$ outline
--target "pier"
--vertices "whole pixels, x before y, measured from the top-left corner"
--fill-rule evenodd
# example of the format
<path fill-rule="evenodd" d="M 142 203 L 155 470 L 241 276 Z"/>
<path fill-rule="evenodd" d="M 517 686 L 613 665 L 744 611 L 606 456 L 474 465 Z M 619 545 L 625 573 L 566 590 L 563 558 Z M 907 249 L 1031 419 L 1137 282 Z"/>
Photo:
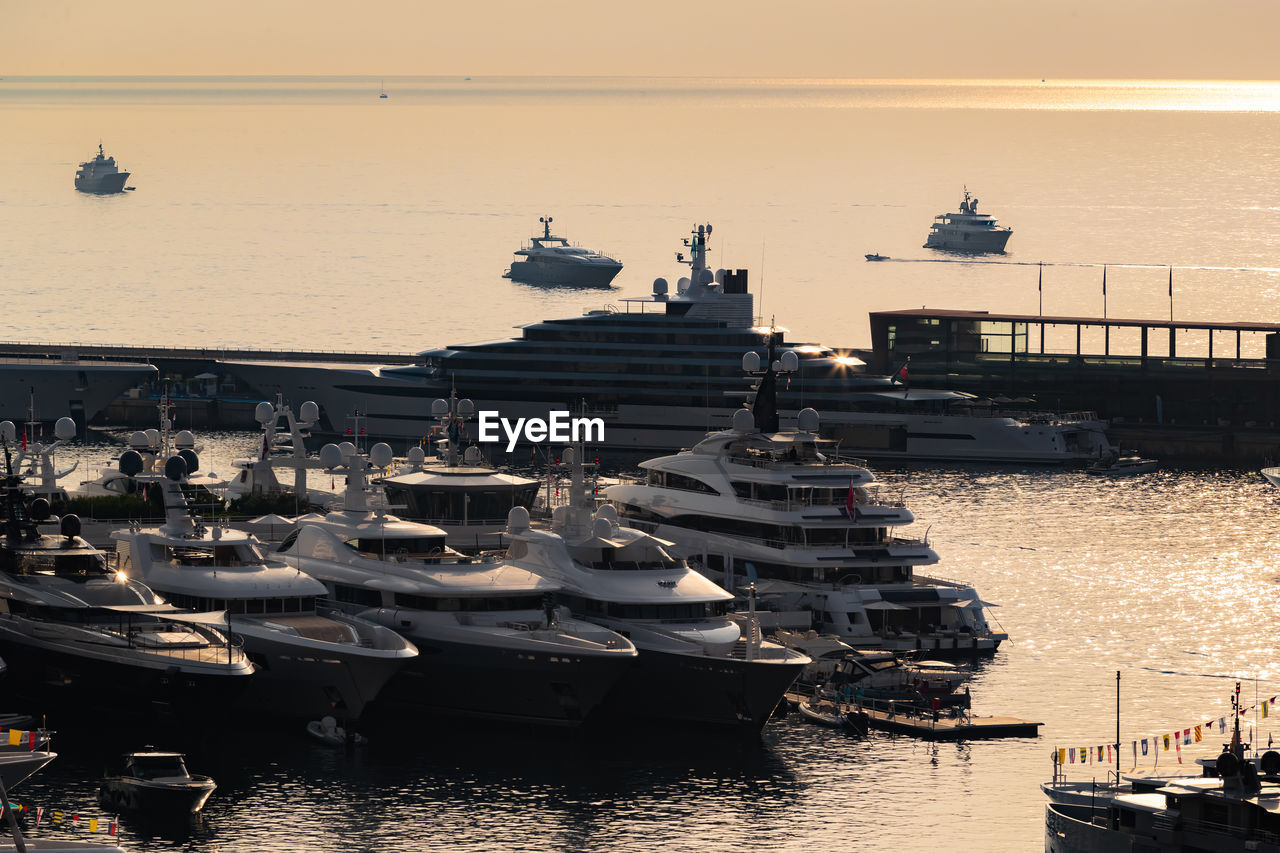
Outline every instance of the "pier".
<path fill-rule="evenodd" d="M 893 374 L 909 362 L 910 385 L 970 392 L 986 405 L 1059 410 L 1090 410 L 1111 421 L 1115 437 L 1123 444 L 1166 459 L 1255 465 L 1280 453 L 1280 324 L 1011 314 L 924 308 L 870 313 L 872 349 L 867 360 L 871 372 Z"/>

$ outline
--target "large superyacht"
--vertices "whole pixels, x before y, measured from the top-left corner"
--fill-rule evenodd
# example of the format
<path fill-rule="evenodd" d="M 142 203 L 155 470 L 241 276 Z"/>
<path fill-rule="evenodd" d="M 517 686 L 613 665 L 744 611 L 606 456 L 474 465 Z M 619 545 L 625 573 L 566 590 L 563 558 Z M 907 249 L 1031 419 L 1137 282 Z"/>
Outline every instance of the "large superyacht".
<path fill-rule="evenodd" d="M 900 501 L 881 501 L 863 461 L 839 456 L 836 444 L 819 438 L 818 414 L 809 408 L 801 412 L 796 430 L 779 431 L 774 403 L 776 377 L 773 363 L 760 370 L 760 358 L 752 351 L 745 356 L 747 370 L 761 379 L 753 410 L 739 409 L 732 428 L 710 435 L 691 449 L 641 463 L 646 480 L 607 487 L 605 496 L 628 525 L 676 543 L 684 554 L 733 591 L 758 578 L 767 627 L 835 634 L 846 643 L 863 649 L 924 650 L 934 655 L 992 653 L 1006 635 L 990 628 L 979 593 L 967 583 L 915 575 L 916 567 L 936 565 L 940 558 L 927 542 L 898 535 L 893 531 L 914 521 L 914 516 Z M 784 352 L 777 366 L 784 371 L 795 366 L 796 357 Z"/>
<path fill-rule="evenodd" d="M 412 641 L 421 653 L 386 686 L 378 704 L 391 711 L 408 710 L 499 721 L 573 727 L 584 723 L 633 664 L 637 652 L 630 641 L 612 630 L 571 618 L 567 609 L 553 604 L 561 585 L 494 556 L 468 557 L 447 547 L 443 529 L 395 517 L 379 488 L 369 483 L 371 470 L 389 465 L 392 449 L 386 444 L 373 445 L 367 457 L 347 442 L 321 449 L 321 464 L 330 471 L 345 470 L 347 482 L 342 509 L 299 517 L 297 529 L 279 547 L 285 562 L 322 582 L 337 605 L 348 613 L 394 629 Z"/>
<path fill-rule="evenodd" d="M 824 345 L 786 343 L 786 329 L 757 321 L 747 271 L 711 270 L 706 264 L 711 225 L 697 225 L 676 258 L 690 269 L 672 288 L 666 279 L 656 279 L 651 295 L 620 300 L 623 309 L 607 308 L 521 326 L 522 337 L 423 351 L 418 364 L 389 367 L 268 362 L 226 362 L 224 367 L 261 392 L 290 400 L 315 399 L 334 434 L 350 411 L 361 411 L 371 436 L 420 440 L 430 428 L 432 398 L 447 396 L 451 388 L 507 418 L 547 418 L 550 410 L 571 411 L 602 420 L 609 450 L 676 449 L 693 445 L 710 431 L 727 427 L 734 410 L 749 394 L 749 384 L 740 372 L 741 353 L 749 348 L 762 354 L 770 344 L 791 347 L 801 361 L 789 384 L 778 396 L 784 422 L 792 423 L 799 409 L 811 407 L 822 413 L 824 435 L 841 440 L 846 451 L 891 458 L 1037 462 L 1089 461 L 1107 441 L 1098 421 L 1039 424 L 1034 429 L 1014 418 L 969 411 L 973 396 L 960 392 L 903 387 L 888 376 L 868 375 L 860 358 Z"/>

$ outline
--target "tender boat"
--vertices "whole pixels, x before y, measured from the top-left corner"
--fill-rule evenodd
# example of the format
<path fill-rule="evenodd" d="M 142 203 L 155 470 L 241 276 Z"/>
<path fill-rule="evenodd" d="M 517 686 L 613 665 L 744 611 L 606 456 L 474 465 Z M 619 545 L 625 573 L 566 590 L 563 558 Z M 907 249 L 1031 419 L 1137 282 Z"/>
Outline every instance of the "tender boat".
<path fill-rule="evenodd" d="M 740 370 L 740 353 L 790 347 L 800 360 L 791 382 L 778 393 L 783 420 L 792 424 L 800 408 L 818 409 L 825 438 L 837 439 L 846 453 L 880 458 L 1085 464 L 1110 446 L 1102 422 L 1043 418 L 1042 423 L 971 408 L 975 398 L 962 392 L 905 387 L 889 376 L 867 375 L 864 362 L 842 350 L 818 344 L 788 343 L 786 329 L 759 322 L 745 270 L 712 270 L 706 265 L 711 225 L 697 225 L 676 259 L 690 269 L 677 283 L 657 278 L 651 295 L 619 300 L 622 306 L 523 325 L 521 338 L 450 346 L 421 352 L 419 364 L 392 367 L 225 361 L 222 368 L 265 394 L 317 401 L 331 432 L 340 433 L 347 412 L 362 411 L 370 436 L 421 440 L 434 398 L 448 396 L 452 388 L 505 418 L 550 418 L 572 412 L 600 422 L 609 450 L 675 450 L 698 443 L 710 430 L 727 428 L 736 407 L 750 394 L 750 383 Z"/>
<path fill-rule="evenodd" d="M 92 160 L 81 163 L 75 177 L 75 189 L 82 192 L 96 194 L 112 194 L 122 192 L 125 188 L 125 183 L 130 176 L 130 172 L 120 171 L 114 158 L 105 156 L 101 142 L 98 153 Z"/>
<path fill-rule="evenodd" d="M 144 475 L 149 487 L 162 489 L 167 519 L 162 526 L 147 528 L 136 525 L 110 533 L 115 545 L 114 566 L 121 576 L 144 581 L 176 606 L 199 610 L 215 607 L 225 610 L 228 623 L 260 670 L 242 701 L 246 708 L 279 716 L 312 719 L 329 713 L 354 720 L 399 669 L 418 655 L 415 647 L 394 631 L 319 603 L 328 594 L 323 584 L 287 564 L 276 555 L 267 555 L 253 534 L 204 523 L 189 506 L 183 487 L 187 473 L 197 471 L 198 459 L 190 449 L 168 456 L 167 435 L 162 444 L 164 474 Z M 120 470 L 131 476 L 140 476 L 144 460 L 133 450 L 120 456 Z"/>
<path fill-rule="evenodd" d="M 935 217 L 924 247 L 966 253 L 1003 253 L 1012 232 L 1008 226 L 997 226 L 997 220 L 990 215 L 978 213 L 978 199 L 972 197 L 966 186 L 959 212 L 941 214 Z"/>
<path fill-rule="evenodd" d="M 528 283 L 592 287 L 607 287 L 622 268 L 622 262 L 593 250 L 569 245 L 567 239 L 550 234 L 551 216 L 538 219 L 544 227 L 544 235 L 531 237 L 529 245 L 515 252 L 515 257 L 524 259 L 514 261 L 504 276 L 515 281 Z"/>
<path fill-rule="evenodd" d="M 1102 458 L 1085 469 L 1086 473 L 1093 476 L 1120 477 L 1154 472 L 1159 466 L 1158 460 L 1145 458 L 1135 455 L 1114 457 Z"/>
<path fill-rule="evenodd" d="M 183 754 L 175 752 L 141 751 L 126 754 L 124 774 L 105 778 L 99 789 L 99 802 L 104 809 L 142 813 L 152 817 L 166 817 L 187 816 L 199 813 L 216 787 L 214 780 L 207 776 L 190 774 L 186 767 Z"/>
<path fill-rule="evenodd" d="M 334 717 L 326 716 L 319 720 L 310 721 L 305 725 L 308 735 L 324 745 L 338 747 L 352 745 L 363 745 L 367 743 L 367 739 L 362 735 L 348 731 L 345 727 L 338 725 Z"/>
<path fill-rule="evenodd" d="M 870 253 L 865 255 L 866 261 L 880 261 L 889 260 L 888 256 L 883 255 L 878 253 Z"/>
<path fill-rule="evenodd" d="M 806 720 L 817 724 L 832 727 L 843 727 L 845 723 L 845 712 L 830 701 L 824 701 L 814 697 L 802 701 L 797 705 L 797 709 Z"/>
<path fill-rule="evenodd" d="M 278 552 L 286 563 L 321 581 L 343 611 L 398 631 L 422 651 L 387 687 L 378 704 L 391 713 L 405 710 L 501 721 L 571 727 L 585 722 L 636 662 L 636 647 L 618 632 L 572 616 L 552 601 L 563 585 L 496 555 L 468 557 L 448 547 L 443 529 L 393 516 L 379 487 L 369 484 L 370 471 L 390 464 L 392 453 L 388 444 L 374 445 L 367 458 L 348 443 L 321 448 L 321 463 L 327 470 L 345 469 L 347 482 L 342 509 L 299 517 L 297 530 L 283 541 Z"/>

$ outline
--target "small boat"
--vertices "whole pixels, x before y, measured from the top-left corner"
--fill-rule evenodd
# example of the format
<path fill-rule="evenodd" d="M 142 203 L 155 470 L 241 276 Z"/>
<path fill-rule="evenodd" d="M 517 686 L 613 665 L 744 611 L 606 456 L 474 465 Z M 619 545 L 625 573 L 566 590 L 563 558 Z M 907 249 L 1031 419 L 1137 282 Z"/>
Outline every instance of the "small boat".
<path fill-rule="evenodd" d="M 883 255 L 878 253 L 870 253 L 865 255 L 866 261 L 880 261 L 889 260 L 888 256 Z"/>
<path fill-rule="evenodd" d="M 622 268 L 622 262 L 594 250 L 570 245 L 567 239 L 550 234 L 551 216 L 538 219 L 544 227 L 544 235 L 531 237 L 529 245 L 514 252 L 517 258 L 503 276 L 512 280 L 525 283 L 589 287 L 607 287 Z"/>
<path fill-rule="evenodd" d="M 798 710 L 805 719 L 816 724 L 834 727 L 841 727 L 845 725 L 845 715 L 837 706 L 828 701 L 811 699 L 806 699 L 799 703 Z"/>
<path fill-rule="evenodd" d="M 174 752 L 143 751 L 127 754 L 124 774 L 106 778 L 100 786 L 99 801 L 103 808 L 119 811 L 144 812 L 156 817 L 171 816 L 184 816 L 198 813 L 217 786 L 210 777 L 190 774 L 185 765 L 183 754 Z"/>
<path fill-rule="evenodd" d="M 322 743 L 329 746 L 360 745 L 367 743 L 367 738 L 357 733 L 348 733 L 344 727 L 338 726 L 334 717 L 326 716 L 319 720 L 313 720 L 306 724 L 307 733 L 313 738 Z"/>
<path fill-rule="evenodd" d="M 94 159 L 81 163 L 75 177 L 75 189 L 82 192 L 97 194 L 110 194 L 122 192 L 125 188 L 125 183 L 130 176 L 130 172 L 120 171 L 114 157 L 105 157 L 102 144 L 100 142 L 98 152 Z"/>
<path fill-rule="evenodd" d="M 379 99 L 387 99 L 388 95 L 385 90 L 385 81 L 380 81 L 380 90 Z"/>
<path fill-rule="evenodd" d="M 1139 457 L 1134 455 L 1099 459 L 1085 470 L 1087 474 L 1095 476 L 1127 476 L 1147 473 L 1157 470 L 1159 460 Z"/>

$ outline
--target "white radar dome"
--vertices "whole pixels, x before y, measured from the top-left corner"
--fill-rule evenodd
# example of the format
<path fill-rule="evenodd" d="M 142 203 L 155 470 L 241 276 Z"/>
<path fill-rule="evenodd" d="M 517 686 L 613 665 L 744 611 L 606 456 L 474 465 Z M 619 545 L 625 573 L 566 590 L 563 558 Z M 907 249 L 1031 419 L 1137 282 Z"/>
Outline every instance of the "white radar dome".
<path fill-rule="evenodd" d="M 819 416 L 817 411 L 812 408 L 805 408 L 800 411 L 797 416 L 797 426 L 800 431 L 807 432 L 817 432 L 819 427 Z"/>
<path fill-rule="evenodd" d="M 60 440 L 69 440 L 75 437 L 76 433 L 76 423 L 71 417 L 62 417 L 57 420 L 55 424 L 55 437 Z"/>
<path fill-rule="evenodd" d="M 759 354 L 753 351 L 744 354 L 742 362 L 743 368 L 745 372 L 752 373 L 757 372 L 760 368 L 761 359 Z"/>
<path fill-rule="evenodd" d="M 299 412 L 299 419 L 305 423 L 313 423 L 319 420 L 319 409 L 317 404 L 312 401 L 306 401 L 301 406 Z"/>
<path fill-rule="evenodd" d="M 128 443 L 129 447 L 136 450 L 141 449 L 146 449 L 149 445 L 148 435 L 142 431 L 135 431 L 130 436 Z"/>
<path fill-rule="evenodd" d="M 605 519 L 609 520 L 611 524 L 618 524 L 618 517 L 616 509 L 612 504 L 602 504 L 595 512 L 596 519 Z"/>
<path fill-rule="evenodd" d="M 337 445 L 342 458 L 344 460 L 357 454 L 357 448 L 353 443 L 348 441 L 343 441 Z"/>
<path fill-rule="evenodd" d="M 339 467 L 342 463 L 342 453 L 337 445 L 331 443 L 323 446 L 320 450 L 319 456 L 322 467 L 328 469 Z"/>
<path fill-rule="evenodd" d="M 275 417 L 275 411 L 273 405 L 269 402 L 263 401 L 256 404 L 254 416 L 256 421 L 261 425 L 266 425 L 272 422 Z"/>
<path fill-rule="evenodd" d="M 711 284 L 714 280 L 714 272 L 708 269 L 703 269 L 698 272 L 698 279 L 700 284 Z"/>
<path fill-rule="evenodd" d="M 530 517 L 527 509 L 522 506 L 516 506 L 511 509 L 508 514 L 507 528 L 509 533 L 514 534 L 529 530 L 530 521 Z"/>
<path fill-rule="evenodd" d="M 669 284 L 665 278 L 661 278 L 654 279 L 653 286 L 653 293 L 655 294 L 664 295 L 668 293 Z"/>
<path fill-rule="evenodd" d="M 726 274 L 726 270 L 722 268 L 718 268 L 715 272 L 715 283 L 723 284 Z"/>
<path fill-rule="evenodd" d="M 449 413 L 449 404 L 447 400 L 437 398 L 432 402 L 431 411 L 433 417 L 440 417 Z"/>
<path fill-rule="evenodd" d="M 160 444 L 160 430 L 153 428 L 145 430 L 145 434 L 147 441 L 147 446 L 153 448 L 158 448 Z"/>
<path fill-rule="evenodd" d="M 743 408 L 735 411 L 732 420 L 732 429 L 737 432 L 746 433 L 753 432 L 755 428 L 755 422 L 753 413 L 747 409 Z"/>
<path fill-rule="evenodd" d="M 463 460 L 466 465 L 473 466 L 477 466 L 482 462 L 481 450 L 476 446 L 472 445 L 467 447 L 463 455 Z"/>
<path fill-rule="evenodd" d="M 467 416 L 474 414 L 475 408 L 473 401 L 465 398 L 458 402 L 458 412 L 460 415 Z"/>
<path fill-rule="evenodd" d="M 421 466 L 425 460 L 425 452 L 421 446 L 414 446 L 407 451 L 406 460 L 411 466 Z"/>
<path fill-rule="evenodd" d="M 0 422 L 0 437 L 7 441 L 13 441 L 16 436 L 16 426 L 12 421 L 7 420 Z"/>
<path fill-rule="evenodd" d="M 677 291 L 681 293 L 685 292 L 689 287 L 692 281 L 687 277 L 681 277 L 677 283 Z"/>
<path fill-rule="evenodd" d="M 387 443 L 379 442 L 370 449 L 369 456 L 369 460 L 375 467 L 382 468 L 386 468 L 392 463 L 394 456 L 392 449 Z"/>
<path fill-rule="evenodd" d="M 782 370 L 786 372 L 793 372 L 799 369 L 799 360 L 798 355 L 793 351 L 789 350 L 782 353 L 780 361 Z"/>
<path fill-rule="evenodd" d="M 592 535 L 597 538 L 606 539 L 610 538 L 613 533 L 613 525 L 608 519 L 602 518 L 597 518 L 593 521 L 592 528 Z"/>
<path fill-rule="evenodd" d="M 561 456 L 563 464 L 567 465 L 571 465 L 575 463 L 576 457 L 575 449 L 572 447 L 568 447 L 563 450 L 562 457 Z"/>
<path fill-rule="evenodd" d="M 180 449 L 193 449 L 195 444 L 195 438 L 193 433 L 188 430 L 182 430 L 175 436 L 175 446 Z"/>

